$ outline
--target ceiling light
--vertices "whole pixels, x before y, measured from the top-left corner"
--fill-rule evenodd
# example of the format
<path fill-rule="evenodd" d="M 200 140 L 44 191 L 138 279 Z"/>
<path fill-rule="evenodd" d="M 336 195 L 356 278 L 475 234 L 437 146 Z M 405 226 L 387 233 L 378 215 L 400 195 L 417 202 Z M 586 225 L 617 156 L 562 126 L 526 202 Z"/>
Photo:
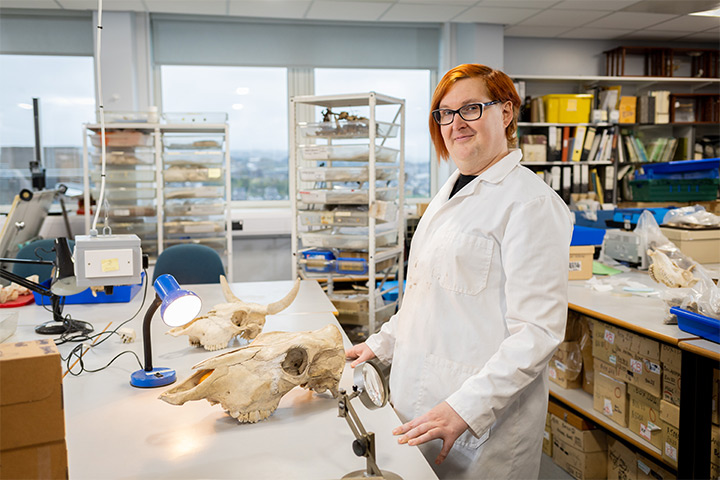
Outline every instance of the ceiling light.
<path fill-rule="evenodd" d="M 236 89 L 236 93 L 239 95 L 245 95 L 249 94 L 250 89 L 247 87 L 239 87 Z"/>
<path fill-rule="evenodd" d="M 697 12 L 691 13 L 688 15 L 697 16 L 716 17 L 720 17 L 720 8 L 716 8 L 716 9 Z"/>

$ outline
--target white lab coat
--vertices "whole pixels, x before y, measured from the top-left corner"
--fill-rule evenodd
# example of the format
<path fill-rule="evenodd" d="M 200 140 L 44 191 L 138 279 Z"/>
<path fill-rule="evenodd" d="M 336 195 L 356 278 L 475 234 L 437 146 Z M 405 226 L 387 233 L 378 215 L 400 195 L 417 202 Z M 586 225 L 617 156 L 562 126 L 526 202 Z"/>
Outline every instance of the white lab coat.
<path fill-rule="evenodd" d="M 445 400 L 471 428 L 458 438 L 443 465 L 435 466 L 434 460 L 441 448 L 441 440 L 432 441 L 420 447 L 440 478 L 528 479 L 538 477 L 548 396 L 547 364 L 556 346 L 562 341 L 566 324 L 569 247 L 572 230 L 571 214 L 562 199 L 536 174 L 520 164 L 521 152 L 515 149 L 447 200 L 459 173 L 454 172 L 429 205 L 414 234 L 409 257 L 408 275 L 402 308 L 366 343 L 381 361 L 393 363 L 390 378 L 391 402 L 403 423 L 421 415 Z"/>

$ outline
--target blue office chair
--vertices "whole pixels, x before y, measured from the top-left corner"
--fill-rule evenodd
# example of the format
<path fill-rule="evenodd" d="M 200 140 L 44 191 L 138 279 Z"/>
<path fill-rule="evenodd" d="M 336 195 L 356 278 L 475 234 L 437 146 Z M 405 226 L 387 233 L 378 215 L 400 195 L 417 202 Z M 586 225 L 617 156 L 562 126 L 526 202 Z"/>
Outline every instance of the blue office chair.
<path fill-rule="evenodd" d="M 55 251 L 53 250 L 55 239 L 40 239 L 32 242 L 21 248 L 16 255 L 16 258 L 21 259 L 54 261 L 56 257 Z M 23 264 L 17 263 L 12 266 L 13 273 L 20 276 L 27 277 L 36 273 L 39 277 L 39 284 L 51 278 L 53 266 L 41 264 Z M 71 251 L 74 249 L 74 240 L 67 240 Z"/>
<path fill-rule="evenodd" d="M 171 246 L 162 252 L 158 257 L 154 268 L 152 282 L 159 276 L 163 274 L 172 274 L 179 284 L 196 284 L 219 283 L 219 275 L 225 275 L 223 263 L 218 253 L 213 249 L 204 245 L 190 243 Z"/>

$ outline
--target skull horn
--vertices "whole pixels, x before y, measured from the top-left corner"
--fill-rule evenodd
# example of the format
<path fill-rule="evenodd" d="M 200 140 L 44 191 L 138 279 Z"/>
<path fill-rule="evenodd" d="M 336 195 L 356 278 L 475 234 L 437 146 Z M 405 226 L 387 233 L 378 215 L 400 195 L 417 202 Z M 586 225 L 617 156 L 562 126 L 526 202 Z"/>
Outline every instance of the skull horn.
<path fill-rule="evenodd" d="M 238 302 L 243 304 L 245 303 L 232 293 L 231 289 L 224 275 L 220 275 L 220 281 L 223 293 L 227 302 L 233 303 L 234 302 Z"/>
<path fill-rule="evenodd" d="M 299 290 L 300 284 L 300 280 L 301 279 L 297 278 L 293 287 L 287 295 L 282 299 L 272 303 L 267 306 L 267 314 L 276 314 L 288 307 L 294 300 Z"/>

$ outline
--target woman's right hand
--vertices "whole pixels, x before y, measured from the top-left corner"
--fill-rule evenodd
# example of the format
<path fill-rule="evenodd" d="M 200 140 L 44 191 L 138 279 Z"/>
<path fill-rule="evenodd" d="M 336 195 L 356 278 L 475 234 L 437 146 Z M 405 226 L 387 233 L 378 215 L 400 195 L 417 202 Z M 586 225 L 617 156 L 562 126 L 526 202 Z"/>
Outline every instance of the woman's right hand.
<path fill-rule="evenodd" d="M 357 365 L 373 358 L 377 355 L 363 342 L 354 346 L 350 349 L 346 351 L 346 359 L 351 360 L 355 360 L 350 364 L 351 368 L 353 368 Z"/>

